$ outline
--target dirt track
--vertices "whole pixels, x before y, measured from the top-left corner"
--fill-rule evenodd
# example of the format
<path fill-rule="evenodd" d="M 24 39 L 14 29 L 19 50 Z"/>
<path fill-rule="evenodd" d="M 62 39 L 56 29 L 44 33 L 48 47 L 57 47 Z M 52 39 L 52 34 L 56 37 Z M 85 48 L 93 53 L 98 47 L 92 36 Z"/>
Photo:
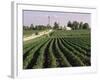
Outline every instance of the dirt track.
<path fill-rule="evenodd" d="M 50 31 L 45 31 L 41 32 L 37 35 L 33 34 L 31 36 L 27 37 L 24 38 L 24 41 L 28 41 L 29 40 L 34 39 L 41 36 L 45 34 L 48 34 L 54 30 L 48 30 Z"/>

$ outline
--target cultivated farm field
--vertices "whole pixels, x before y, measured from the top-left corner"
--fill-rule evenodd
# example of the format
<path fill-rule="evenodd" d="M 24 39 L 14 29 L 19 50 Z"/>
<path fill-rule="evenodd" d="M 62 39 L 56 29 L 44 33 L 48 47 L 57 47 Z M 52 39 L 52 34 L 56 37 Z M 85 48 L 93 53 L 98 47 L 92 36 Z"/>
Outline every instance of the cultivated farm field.
<path fill-rule="evenodd" d="M 23 69 L 35 69 L 40 68 L 38 69 L 47 68 L 51 68 L 72 67 L 76 67 L 91 66 L 91 40 L 90 40 L 91 38 L 90 29 L 88 30 L 69 30 L 71 31 L 63 30 L 54 30 L 50 33 L 48 35 L 44 34 L 43 36 L 23 42 Z M 28 34 L 28 35 L 32 33 L 32 30 L 31 33 L 29 33 L 31 31 L 29 31 Z M 27 35 L 27 33 L 25 33 L 24 36 Z"/>

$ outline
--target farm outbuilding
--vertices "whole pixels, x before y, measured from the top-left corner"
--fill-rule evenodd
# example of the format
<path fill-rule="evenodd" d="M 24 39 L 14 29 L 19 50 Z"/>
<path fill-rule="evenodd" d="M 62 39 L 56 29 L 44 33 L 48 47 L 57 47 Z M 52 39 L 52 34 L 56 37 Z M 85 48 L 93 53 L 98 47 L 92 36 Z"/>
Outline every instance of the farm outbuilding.
<path fill-rule="evenodd" d="M 69 27 L 65 27 L 67 31 L 68 30 L 72 30 L 73 29 Z"/>

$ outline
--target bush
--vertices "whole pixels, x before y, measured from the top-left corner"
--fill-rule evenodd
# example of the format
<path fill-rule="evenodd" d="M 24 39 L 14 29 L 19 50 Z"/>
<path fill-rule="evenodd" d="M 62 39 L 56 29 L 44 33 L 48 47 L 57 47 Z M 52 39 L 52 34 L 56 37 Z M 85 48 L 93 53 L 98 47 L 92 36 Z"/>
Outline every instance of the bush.
<path fill-rule="evenodd" d="M 35 31 L 35 35 L 38 35 L 40 33 L 36 32 Z"/>

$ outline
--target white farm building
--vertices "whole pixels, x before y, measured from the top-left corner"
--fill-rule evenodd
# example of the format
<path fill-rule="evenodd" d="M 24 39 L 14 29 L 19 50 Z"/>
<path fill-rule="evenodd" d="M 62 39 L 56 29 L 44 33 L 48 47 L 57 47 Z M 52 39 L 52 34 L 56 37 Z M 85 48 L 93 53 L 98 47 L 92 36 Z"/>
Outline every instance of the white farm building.
<path fill-rule="evenodd" d="M 65 27 L 67 31 L 68 30 L 72 30 L 73 29 L 69 27 Z"/>

